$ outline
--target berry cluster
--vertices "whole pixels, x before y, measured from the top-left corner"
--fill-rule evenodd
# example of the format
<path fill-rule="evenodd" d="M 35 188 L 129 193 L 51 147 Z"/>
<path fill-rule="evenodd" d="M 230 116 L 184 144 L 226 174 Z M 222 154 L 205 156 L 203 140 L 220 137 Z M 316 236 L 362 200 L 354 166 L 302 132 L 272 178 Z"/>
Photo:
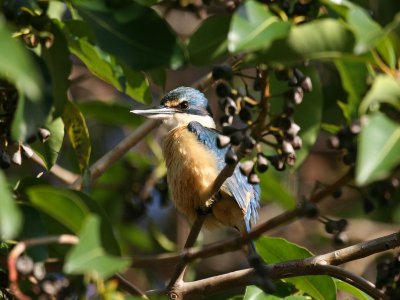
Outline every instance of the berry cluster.
<path fill-rule="evenodd" d="M 49 1 L 34 1 L 19 3 L 14 3 L 17 1 L 9 1 L 5 0 L 0 8 L 9 22 L 14 23 L 18 30 L 14 35 L 19 36 L 26 46 L 30 48 L 36 48 L 40 43 L 44 48 L 49 48 L 53 45 L 54 39 L 54 35 L 47 30 L 51 21 L 46 13 L 49 5 Z"/>
<path fill-rule="evenodd" d="M 260 182 L 256 172 L 266 172 L 270 164 L 277 170 L 281 171 L 285 169 L 286 165 L 293 166 L 296 160 L 295 150 L 301 148 L 302 141 L 299 135 L 300 126 L 294 122 L 293 117 L 296 105 L 301 104 L 305 92 L 312 92 L 312 83 L 310 77 L 306 76 L 297 68 L 276 70 L 275 72 L 278 80 L 287 80 L 289 89 L 283 94 L 284 102 L 281 114 L 276 115 L 268 114 L 269 121 L 263 128 L 260 136 L 257 141 L 251 135 L 252 128 L 257 124 L 257 116 L 263 103 L 254 99 L 246 89 L 245 96 L 233 87 L 233 76 L 245 76 L 239 72 L 235 72 L 230 65 L 218 65 L 213 68 L 212 76 L 218 83 L 216 87 L 216 93 L 219 98 L 219 106 L 222 113 L 220 120 L 223 135 L 219 135 L 218 144 L 220 148 L 229 146 L 225 159 L 228 164 L 235 163 L 238 158 L 233 147 L 241 145 L 247 153 L 256 148 L 257 154 L 253 160 L 242 163 L 240 167 L 243 174 L 248 177 L 248 182 L 255 184 Z M 256 76 L 249 78 L 253 80 L 253 90 L 258 91 L 267 84 L 268 77 L 263 77 L 260 71 L 256 69 Z M 265 154 L 261 144 L 271 147 L 275 150 L 276 154 Z M 234 126 L 235 116 L 239 118 Z M 247 81 L 250 76 L 246 76 Z"/>
<path fill-rule="evenodd" d="M 33 150 L 28 145 L 12 141 L 10 131 L 18 100 L 18 92 L 15 86 L 5 79 L 0 79 L 0 169 L 6 169 L 10 167 L 12 162 L 17 165 L 22 165 L 22 157 L 24 156 L 30 158 L 33 154 Z M 38 137 L 43 144 L 49 139 L 51 132 L 45 128 L 39 128 L 37 134 L 30 137 L 25 142 L 29 144 L 34 142 Z"/>
<path fill-rule="evenodd" d="M 377 267 L 376 286 L 379 289 L 383 290 L 386 295 L 387 295 L 389 299 L 400 299 L 400 254 L 396 254 L 391 261 L 389 258 L 382 262 L 378 263 Z"/>
<path fill-rule="evenodd" d="M 70 284 L 69 279 L 61 274 L 57 273 L 46 273 L 46 271 L 43 262 L 33 262 L 32 258 L 26 255 L 18 257 L 16 264 L 17 270 L 22 277 L 22 279 L 28 279 L 31 283 L 31 293 L 35 295 L 39 299 L 55 299 L 55 297 L 58 299 L 65 299 L 68 293 L 67 289 Z"/>
<path fill-rule="evenodd" d="M 349 165 L 354 165 L 357 155 L 357 139 L 358 135 L 361 131 L 361 125 L 359 121 L 358 121 L 348 126 L 344 127 L 337 132 L 336 135 L 330 137 L 329 141 L 330 145 L 334 149 L 342 151 L 342 159 L 344 164 Z"/>

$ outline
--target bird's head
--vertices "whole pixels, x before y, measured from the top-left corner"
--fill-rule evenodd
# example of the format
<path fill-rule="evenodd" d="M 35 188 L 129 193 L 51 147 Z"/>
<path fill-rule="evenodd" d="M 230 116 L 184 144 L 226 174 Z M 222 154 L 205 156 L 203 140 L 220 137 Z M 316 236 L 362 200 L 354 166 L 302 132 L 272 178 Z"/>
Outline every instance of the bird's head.
<path fill-rule="evenodd" d="M 186 87 L 179 87 L 169 92 L 162 98 L 158 107 L 144 110 L 131 110 L 132 113 L 144 116 L 148 118 L 162 120 L 167 126 L 170 129 L 186 125 L 193 121 L 197 121 L 206 127 L 215 128 L 215 124 L 211 115 L 211 111 L 208 104 L 208 101 L 204 94 L 194 88 Z"/>

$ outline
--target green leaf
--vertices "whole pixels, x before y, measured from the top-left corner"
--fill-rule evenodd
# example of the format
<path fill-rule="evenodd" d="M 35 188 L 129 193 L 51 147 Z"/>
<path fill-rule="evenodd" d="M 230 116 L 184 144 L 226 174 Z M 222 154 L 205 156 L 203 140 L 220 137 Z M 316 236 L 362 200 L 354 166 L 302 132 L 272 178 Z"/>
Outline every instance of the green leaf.
<path fill-rule="evenodd" d="M 70 54 L 66 40 L 64 35 L 60 28 L 56 24 L 52 22 L 48 30 L 54 37 L 54 41 L 52 45 L 48 50 L 45 46 L 41 47 L 41 55 L 48 68 L 50 74 L 54 108 L 53 115 L 54 117 L 58 117 L 62 114 L 64 107 L 68 100 L 67 95 L 67 91 L 69 87 L 69 82 L 68 78 L 70 74 L 71 70 Z"/>
<path fill-rule="evenodd" d="M 257 50 L 268 47 L 274 40 L 286 37 L 290 30 L 290 22 L 283 22 L 273 13 L 269 11 L 268 6 L 252 0 L 243 3 L 235 13 L 233 17 L 228 36 L 228 48 L 230 52 L 239 52 L 245 50 L 249 51 L 253 50 Z"/>
<path fill-rule="evenodd" d="M 91 151 L 91 144 L 88 130 L 84 116 L 82 114 L 74 103 L 70 101 L 68 101 L 63 112 L 62 116 L 66 129 L 67 134 L 70 140 L 76 156 L 78 160 L 80 169 L 82 172 L 88 167 Z"/>
<path fill-rule="evenodd" d="M 288 241 L 282 238 L 272 237 L 260 237 L 256 242 L 257 251 L 266 262 L 271 263 L 276 263 L 289 260 L 302 259 L 312 256 L 312 253 L 306 249 Z M 293 284 L 297 289 L 310 295 L 313 299 L 322 300 L 336 300 L 336 289 L 334 281 L 328 276 L 319 275 L 317 276 L 303 276 L 285 279 L 285 281 Z"/>
<path fill-rule="evenodd" d="M 368 295 L 354 286 L 352 285 L 337 279 L 335 279 L 335 283 L 337 287 L 337 291 L 338 290 L 344 291 L 354 296 L 356 299 L 361 300 L 372 300 L 373 298 Z"/>
<path fill-rule="evenodd" d="M 80 243 L 74 246 L 68 254 L 64 266 L 64 272 L 71 274 L 90 274 L 102 278 L 106 278 L 129 267 L 130 263 L 130 260 L 108 255 L 103 247 L 101 242 L 100 223 L 100 219 L 94 215 L 88 215 L 85 221 L 82 229 L 79 234 Z"/>
<path fill-rule="evenodd" d="M 365 185 L 376 180 L 382 179 L 389 175 L 393 168 L 400 163 L 400 128 L 399 124 L 393 121 L 381 113 L 375 113 L 370 117 L 360 133 L 358 145 L 358 152 L 356 164 L 356 183 L 360 185 Z"/>
<path fill-rule="evenodd" d="M 151 95 L 148 81 L 145 75 L 141 72 L 133 70 L 126 65 L 120 62 L 113 56 L 105 52 L 93 43 L 94 38 L 86 22 L 78 20 L 71 20 L 61 24 L 65 35 L 67 39 L 70 51 L 75 55 L 81 59 L 92 73 L 99 78 L 112 85 L 119 91 L 124 93 L 136 100 L 143 103 L 149 104 L 151 101 Z"/>
<path fill-rule="evenodd" d="M 83 221 L 90 211 L 87 205 L 81 200 L 79 196 L 72 191 L 57 188 L 49 186 L 33 186 L 26 191 L 33 206 L 49 215 L 56 220 L 65 226 L 74 233 L 78 233 L 81 228 Z"/>
<path fill-rule="evenodd" d="M 98 44 L 103 50 L 110 53 L 133 69 L 149 69 L 163 67 L 168 67 L 175 69 L 183 65 L 185 58 L 181 45 L 176 35 L 171 29 L 164 19 L 159 16 L 153 9 L 143 6 L 133 2 L 127 2 L 117 7 L 107 7 L 104 1 L 76 0 L 74 3 L 83 19 L 86 21 L 93 30 Z"/>
<path fill-rule="evenodd" d="M 42 126 L 50 131 L 50 135 L 49 139 L 45 142 L 37 141 L 31 145 L 33 149 L 42 159 L 45 163 L 47 169 L 49 170 L 55 164 L 59 154 L 59 152 L 62 146 L 64 135 L 64 124 L 61 118 L 56 119 Z"/>
<path fill-rule="evenodd" d="M 364 96 L 367 89 L 367 84 L 368 70 L 366 65 L 357 61 L 345 60 L 335 60 L 335 64 L 341 78 L 343 88 L 344 88 L 348 95 L 346 102 L 341 102 L 340 108 L 341 108 L 344 115 L 349 124 L 353 121 L 358 118 L 358 108 L 362 98 Z"/>
<path fill-rule="evenodd" d="M 243 298 L 240 299 L 245 300 L 306 300 L 309 298 L 302 296 L 291 296 L 281 297 L 273 295 L 266 294 L 259 288 L 255 286 L 247 286 L 245 294 Z"/>
<path fill-rule="evenodd" d="M 29 95 L 30 99 L 35 102 L 40 101 L 42 94 L 43 84 L 42 79 L 33 60 L 31 58 L 28 51 L 27 52 L 21 42 L 11 37 L 12 33 L 5 22 L 1 15 L 0 18 L 0 41 L 2 45 L 7 45 L 7 47 L 0 47 L 0 74 L 13 80 L 21 92 L 26 95 Z"/>
<path fill-rule="evenodd" d="M 383 35 L 383 31 L 380 25 L 373 20 L 369 15 L 366 10 L 349 1 L 343 0 L 338 5 L 338 1 L 327 0 L 322 2 L 326 3 L 326 4 L 332 9 L 344 18 L 345 18 L 349 26 L 354 33 L 357 41 L 355 48 L 355 52 L 358 54 L 366 52 L 372 47 L 381 39 Z"/>
<path fill-rule="evenodd" d="M 293 209 L 296 205 L 296 200 L 293 195 L 289 193 L 287 188 L 282 185 L 277 177 L 273 175 L 271 171 L 269 171 L 259 175 L 260 179 L 260 185 L 262 186 L 261 193 L 261 197 L 263 201 L 267 201 L 265 200 L 276 202 L 286 209 Z"/>
<path fill-rule="evenodd" d="M 0 208 L 0 239 L 12 239 L 16 237 L 19 232 L 21 228 L 22 222 L 22 217 L 21 213 L 16 204 L 14 200 L 6 179 L 2 171 L 0 171 Z"/>
<path fill-rule="evenodd" d="M 227 45 L 227 38 L 231 19 L 231 15 L 224 15 L 222 16 L 214 16 L 206 19 L 194 33 L 190 38 L 187 46 L 190 62 L 195 65 L 206 65 L 212 63 L 228 54 Z"/>
<path fill-rule="evenodd" d="M 353 49 L 355 41 L 352 32 L 343 24 L 337 20 L 326 18 L 307 23 L 305 25 L 293 26 L 287 38 L 274 41 L 269 48 L 264 51 L 249 55 L 248 62 L 255 62 L 273 64 L 292 65 L 306 60 L 321 59 L 329 59 L 342 57 L 353 53 Z"/>
<path fill-rule="evenodd" d="M 143 122 L 138 118 L 136 118 L 129 112 L 132 108 L 129 106 L 119 102 L 109 101 L 106 102 L 102 101 L 96 101 L 87 101 L 77 104 L 80 110 L 86 118 L 91 118 L 103 123 L 111 125 L 120 126 L 129 126 L 135 128 Z"/>
<path fill-rule="evenodd" d="M 369 110 L 374 111 L 379 108 L 379 103 L 388 103 L 400 110 L 400 85 L 399 81 L 392 77 L 387 75 L 380 75 L 376 77 L 376 78 L 372 86 L 366 95 L 361 104 L 359 108 L 359 114 L 361 115 L 365 114 Z"/>

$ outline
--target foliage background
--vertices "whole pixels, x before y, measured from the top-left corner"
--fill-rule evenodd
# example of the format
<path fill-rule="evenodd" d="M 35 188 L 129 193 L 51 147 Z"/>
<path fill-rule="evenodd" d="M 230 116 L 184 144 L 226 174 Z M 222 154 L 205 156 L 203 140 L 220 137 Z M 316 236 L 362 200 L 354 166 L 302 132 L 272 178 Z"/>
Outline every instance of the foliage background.
<path fill-rule="evenodd" d="M 26 252 L 36 262 L 44 262 L 50 258 L 65 260 L 64 268 L 57 272 L 71 280 L 66 293 L 89 293 L 77 287 L 95 286 L 96 293 L 103 297 L 124 297 L 110 278 L 115 272 L 126 271 L 138 255 L 179 251 L 183 247 L 189 228 L 185 220 L 176 213 L 169 200 L 160 142 L 164 133 L 162 129 L 154 131 L 112 165 L 98 178 L 91 177 L 89 167 L 145 122 L 142 118 L 129 114 L 130 109 L 156 104 L 164 92 L 181 85 L 204 88 L 217 119 L 222 114 L 218 106 L 217 83 L 211 77 L 211 72 L 221 63 L 234 64 L 235 77 L 226 83 L 241 93 L 260 101 L 260 93 L 253 85 L 256 68 L 269 71 L 270 93 L 278 95 L 271 102 L 271 116 L 278 113 L 284 99 L 283 94 L 288 88 L 287 81 L 279 81 L 275 71 L 298 68 L 312 79 L 313 89 L 295 109 L 294 121 L 301 126 L 302 148 L 298 151 L 296 165 L 281 172 L 270 169 L 259 176 L 263 188 L 260 223 L 306 202 L 315 189 L 320 189 L 334 181 L 350 168 L 354 168 L 354 180 L 318 205 L 319 216 L 315 218 L 297 218 L 268 232 L 268 236 L 282 237 L 286 240 L 264 236 L 256 242 L 262 257 L 271 263 L 310 256 L 310 252 L 287 241 L 300 245 L 317 254 L 397 231 L 400 214 L 398 183 L 400 143 L 399 27 L 400 19 L 398 1 L 214 1 L 102 1 L 77 0 L 67 1 L 2 0 L 0 20 L 1 150 L 2 167 L 6 167 L 11 158 L 16 163 L 0 172 L 0 226 L 2 263 L 16 241 L 68 233 L 79 235 L 81 242 L 73 247 L 56 245 L 35 247 Z M 221 290 L 222 299 L 245 294 L 244 299 L 303 299 L 307 295 L 321 299 L 334 299 L 348 293 L 367 299 L 366 295 L 331 278 L 300 277 L 286 281 L 275 296 L 267 296 L 254 286 L 231 291 Z M 248 264 L 242 250 L 194 262 L 187 275 L 188 281 L 245 268 Z M 173 272 L 174 266 L 158 269 L 152 265 L 150 269 L 130 268 L 125 276 L 144 290 L 162 288 Z M 345 268 L 375 283 L 377 257 L 371 256 L 360 261 L 346 263 Z M 328 141 L 355 124 L 361 124 L 361 132 L 347 139 L 347 148 L 339 150 L 328 146 Z M 203 232 L 197 244 L 209 243 L 236 235 L 229 228 L 213 232 Z M 343 218 L 349 222 L 346 230 L 331 234 L 326 231 L 326 223 Z M 51 134 L 46 143 L 31 140 L 43 127 Z M 2 264 L 1 269 L 2 294 L 7 292 L 7 268 Z M 29 145 L 36 155 L 19 163 L 18 156 L 29 154 Z M 79 193 L 73 183 L 80 175 L 83 188 Z M 343 155 L 354 155 L 350 164 L 342 164 Z M 94 250 L 96 255 L 84 256 Z"/>

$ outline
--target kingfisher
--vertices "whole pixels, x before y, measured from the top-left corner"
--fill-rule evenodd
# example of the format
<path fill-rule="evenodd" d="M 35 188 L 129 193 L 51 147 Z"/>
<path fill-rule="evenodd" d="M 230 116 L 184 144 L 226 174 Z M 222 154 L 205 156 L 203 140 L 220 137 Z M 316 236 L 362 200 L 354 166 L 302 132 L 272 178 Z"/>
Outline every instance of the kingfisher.
<path fill-rule="evenodd" d="M 247 177 L 243 175 L 237 165 L 232 176 L 226 179 L 219 192 L 214 195 L 214 199 L 208 199 L 214 181 L 220 172 L 225 166 L 225 156 L 229 148 L 219 148 L 217 142 L 218 138 L 221 133 L 217 131 L 207 99 L 203 93 L 196 89 L 189 87 L 179 87 L 167 93 L 162 99 L 159 107 L 142 110 L 131 110 L 132 113 L 153 119 L 162 120 L 168 131 L 162 143 L 162 149 L 167 169 L 167 179 L 173 201 L 178 211 L 187 217 L 191 224 L 195 221 L 199 211 L 207 207 L 211 203 L 215 203 L 210 207 L 210 212 L 205 219 L 204 226 L 209 229 L 220 225 L 232 226 L 241 231 L 249 231 L 257 219 L 260 195 L 259 185 L 249 183 Z"/>

